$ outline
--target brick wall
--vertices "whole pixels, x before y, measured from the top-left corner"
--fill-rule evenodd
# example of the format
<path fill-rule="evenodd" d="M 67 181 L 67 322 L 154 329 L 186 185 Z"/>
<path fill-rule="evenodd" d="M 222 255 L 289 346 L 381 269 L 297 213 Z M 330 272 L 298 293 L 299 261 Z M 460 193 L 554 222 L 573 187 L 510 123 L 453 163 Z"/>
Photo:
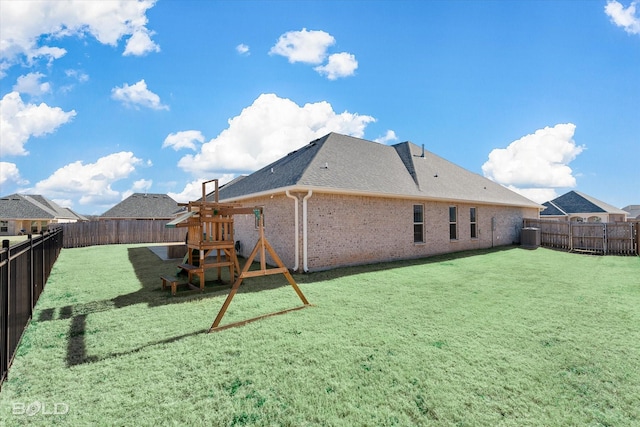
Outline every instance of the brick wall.
<path fill-rule="evenodd" d="M 334 267 L 422 257 L 437 254 L 511 244 L 519 239 L 523 217 L 538 218 L 537 209 L 531 209 L 470 204 L 454 204 L 448 203 L 314 193 L 308 200 L 308 267 L 310 271 L 326 269 Z M 260 205 L 265 207 L 266 237 L 287 267 L 292 268 L 295 262 L 294 243 L 294 201 L 283 194 L 244 202 L 245 206 Z M 241 255 L 248 256 L 258 238 L 253 215 L 238 215 L 236 219 L 236 240 L 241 240 L 243 247 Z M 413 243 L 413 204 L 424 204 L 425 243 Z M 299 270 L 303 267 L 303 243 L 302 198 L 308 193 L 297 193 L 299 209 Z M 450 240 L 449 229 L 449 206 L 457 206 L 458 240 Z M 476 207 L 477 225 L 477 239 L 470 238 L 470 207 Z M 492 218 L 495 218 L 495 230 L 492 232 Z"/>
<path fill-rule="evenodd" d="M 292 268 L 295 262 L 294 245 L 295 232 L 294 227 L 294 201 L 282 194 L 267 198 L 243 201 L 242 205 L 246 207 L 260 206 L 264 207 L 265 236 L 279 257 L 287 267 Z M 255 224 L 255 215 L 236 215 L 234 218 L 235 240 L 241 242 L 242 250 L 237 254 L 248 258 L 259 237 Z M 272 259 L 268 257 L 268 263 L 273 264 Z"/>

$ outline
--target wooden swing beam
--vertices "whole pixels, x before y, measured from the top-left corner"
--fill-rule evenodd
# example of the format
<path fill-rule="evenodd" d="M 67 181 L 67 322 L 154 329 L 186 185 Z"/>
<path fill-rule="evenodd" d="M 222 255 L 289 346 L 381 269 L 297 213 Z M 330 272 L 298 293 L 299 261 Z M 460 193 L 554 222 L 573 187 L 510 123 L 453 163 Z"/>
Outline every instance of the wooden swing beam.
<path fill-rule="evenodd" d="M 236 281 L 234 283 L 228 295 L 210 329 L 209 332 L 216 332 L 233 327 L 245 325 L 245 324 L 268 317 L 286 313 L 304 308 L 310 305 L 308 301 L 298 286 L 288 270 L 284 265 L 264 235 L 263 218 L 262 208 L 256 208 L 253 212 L 259 216 L 259 238 Z M 233 298 L 237 292 L 242 282 L 246 278 L 263 276 L 283 273 L 288 282 L 293 288 L 304 305 L 297 307 L 248 319 L 225 325 L 219 326 L 222 319 Z M 268 269 L 266 265 L 266 255 L 267 251 L 277 266 L 277 268 Z M 260 270 L 249 270 L 252 265 L 254 260 L 258 253 L 260 254 Z"/>

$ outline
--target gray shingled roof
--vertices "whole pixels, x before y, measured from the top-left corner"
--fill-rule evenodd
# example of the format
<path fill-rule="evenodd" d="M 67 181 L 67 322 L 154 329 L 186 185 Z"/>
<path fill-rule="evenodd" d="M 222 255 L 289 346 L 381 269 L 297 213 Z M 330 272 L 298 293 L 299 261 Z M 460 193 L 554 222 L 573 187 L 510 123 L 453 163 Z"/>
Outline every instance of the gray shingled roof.
<path fill-rule="evenodd" d="M 0 198 L 0 218 L 5 219 L 31 219 L 35 220 L 40 219 L 44 220 L 53 219 L 82 220 L 86 220 L 86 218 L 78 214 L 67 208 L 63 208 L 54 202 L 40 195 L 29 195 L 14 194 Z"/>
<path fill-rule="evenodd" d="M 319 191 L 365 194 L 387 197 L 403 197 L 419 199 L 432 199 L 533 207 L 542 207 L 536 203 L 486 178 L 471 172 L 425 150 L 424 156 L 421 148 L 409 141 L 391 146 L 335 133 L 331 133 L 314 141 L 244 178 L 220 187 L 220 200 L 238 200 L 255 194 L 298 189 L 311 189 Z"/>
<path fill-rule="evenodd" d="M 108 218 L 113 219 L 164 219 L 173 218 L 179 209 L 177 202 L 166 194 L 156 194 L 134 193 L 101 215 L 100 218 L 104 219 Z"/>
<path fill-rule="evenodd" d="M 547 208 L 543 211 L 545 216 L 562 216 L 567 215 L 567 213 L 560 209 L 557 205 L 553 204 L 553 202 L 549 201 L 542 204 Z"/>
<path fill-rule="evenodd" d="M 547 209 L 541 213 L 541 216 L 554 216 L 581 213 L 600 213 L 627 214 L 627 212 L 578 191 L 571 191 L 543 204 L 546 206 L 554 206 L 558 209 Z"/>
<path fill-rule="evenodd" d="M 628 213 L 628 216 L 632 218 L 639 218 L 640 220 L 640 205 L 629 205 L 621 209 Z"/>

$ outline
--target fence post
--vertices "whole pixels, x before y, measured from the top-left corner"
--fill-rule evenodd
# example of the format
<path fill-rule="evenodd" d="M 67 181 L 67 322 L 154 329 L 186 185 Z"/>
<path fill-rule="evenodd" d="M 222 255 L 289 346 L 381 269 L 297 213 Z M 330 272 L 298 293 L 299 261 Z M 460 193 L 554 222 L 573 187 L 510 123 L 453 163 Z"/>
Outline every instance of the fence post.
<path fill-rule="evenodd" d="M 48 231 L 42 234 L 42 240 L 41 244 L 42 250 L 42 275 L 40 281 L 42 288 L 37 296 L 39 300 L 40 295 L 43 291 L 47 278 L 46 267 L 47 263 L 47 259 L 50 255 L 51 235 L 52 233 L 49 231 Z M 45 233 L 47 234 L 45 239 Z"/>
<path fill-rule="evenodd" d="M 568 229 L 569 233 L 569 252 L 573 251 L 573 235 L 572 224 L 570 220 Z"/>
<path fill-rule="evenodd" d="M 5 264 L 0 269 L 4 275 L 0 280 L 0 302 L 2 302 L 0 313 L 0 380 L 0 390 L 3 381 L 6 377 L 8 371 L 9 357 L 9 314 L 10 306 L 9 302 L 10 296 L 10 288 L 9 284 L 10 276 L 10 240 L 2 240 L 2 258 L 0 258 L 0 265 Z"/>
<path fill-rule="evenodd" d="M 35 304 L 34 299 L 35 278 L 34 265 L 34 254 L 33 235 L 28 233 L 29 245 L 29 284 L 30 302 L 30 306 L 29 317 L 33 316 L 33 309 Z"/>

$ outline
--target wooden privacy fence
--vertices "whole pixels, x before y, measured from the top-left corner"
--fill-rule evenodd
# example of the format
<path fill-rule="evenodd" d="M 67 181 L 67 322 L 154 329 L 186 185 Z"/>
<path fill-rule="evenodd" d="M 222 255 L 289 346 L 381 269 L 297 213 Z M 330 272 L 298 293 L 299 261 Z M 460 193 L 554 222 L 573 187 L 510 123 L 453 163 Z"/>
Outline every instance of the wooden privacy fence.
<path fill-rule="evenodd" d="M 9 240 L 3 240 L 0 252 L 0 388 L 6 376 L 24 331 L 29 323 L 35 306 L 49 277 L 52 268 L 62 248 L 62 228 L 48 232 L 44 232 L 41 236 L 29 236 L 28 240 L 9 247 Z"/>
<path fill-rule="evenodd" d="M 540 229 L 540 245 L 548 247 L 563 249 L 570 251 L 609 254 L 629 255 L 638 254 L 638 244 L 640 232 L 640 223 L 634 222 L 602 223 L 590 223 L 564 222 L 552 220 L 524 219 L 524 227 L 531 227 Z"/>
<path fill-rule="evenodd" d="M 166 220 L 106 220 L 97 221 L 57 224 L 57 226 L 63 228 L 64 232 L 63 248 L 72 248 L 98 245 L 139 243 L 156 243 L 185 242 L 186 229 L 182 228 L 165 228 Z"/>

